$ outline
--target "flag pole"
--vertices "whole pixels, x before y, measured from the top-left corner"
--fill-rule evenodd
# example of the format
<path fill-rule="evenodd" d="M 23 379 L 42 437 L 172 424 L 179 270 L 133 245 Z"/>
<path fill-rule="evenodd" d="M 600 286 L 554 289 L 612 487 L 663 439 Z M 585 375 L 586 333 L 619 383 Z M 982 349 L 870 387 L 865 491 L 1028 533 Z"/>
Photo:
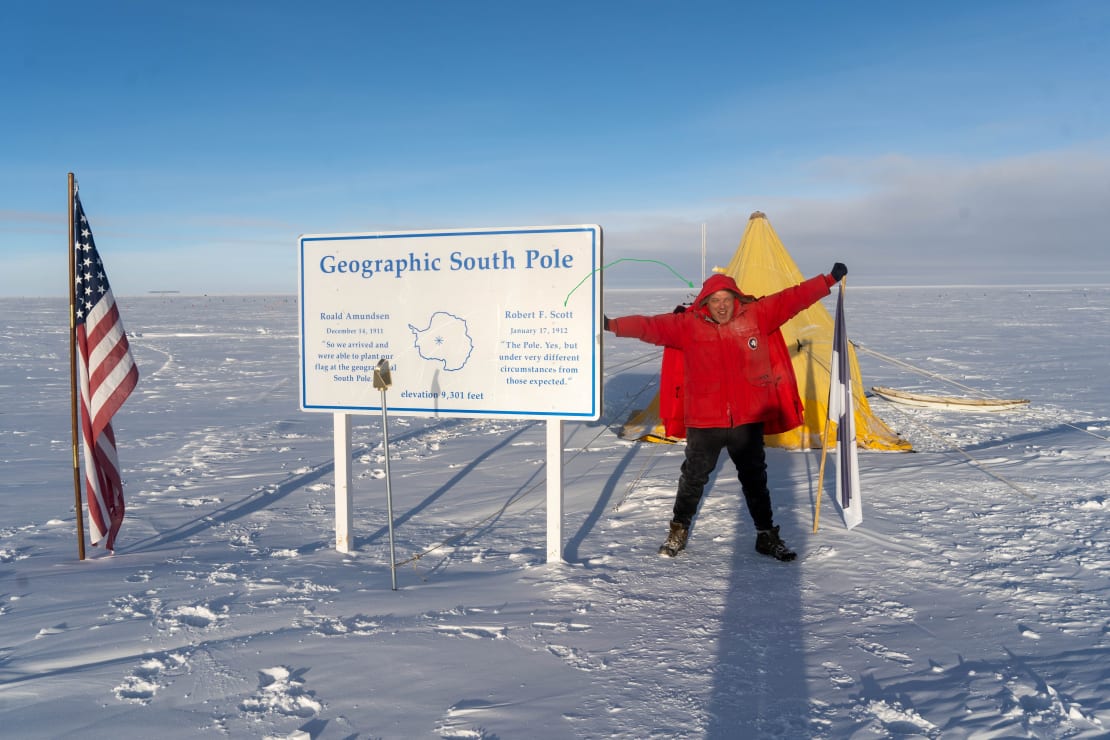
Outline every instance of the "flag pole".
<path fill-rule="evenodd" d="M 817 498 L 812 532 L 816 534 L 818 530 L 823 488 L 823 478 L 825 469 L 828 447 L 829 432 L 832 425 L 832 421 L 826 413 L 826 419 L 822 437 L 822 453 L 819 468 L 819 475 L 816 493 Z M 841 291 L 846 285 L 846 277 L 841 278 Z M 833 390 L 830 384 L 830 402 Z M 854 408 L 848 411 L 854 414 Z"/>
<path fill-rule="evenodd" d="M 69 304 L 69 342 L 71 397 L 72 456 L 78 553 L 79 560 L 85 560 L 85 537 L 82 517 L 83 513 L 79 457 L 77 396 L 78 392 L 76 358 L 75 293 L 75 258 L 74 205 L 75 179 L 73 173 L 68 173 L 68 223 L 69 227 L 68 248 L 69 284 L 68 288 Z"/>

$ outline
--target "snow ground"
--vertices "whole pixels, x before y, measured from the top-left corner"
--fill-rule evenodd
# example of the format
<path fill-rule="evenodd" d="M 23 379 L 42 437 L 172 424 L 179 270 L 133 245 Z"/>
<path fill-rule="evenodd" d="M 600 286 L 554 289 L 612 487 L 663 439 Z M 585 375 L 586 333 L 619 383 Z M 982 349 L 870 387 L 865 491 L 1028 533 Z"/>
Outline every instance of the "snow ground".
<path fill-rule="evenodd" d="M 668 520 L 682 448 L 620 441 L 613 430 L 654 394 L 659 350 L 633 341 L 606 337 L 605 413 L 600 423 L 565 423 L 565 564 L 545 564 L 544 422 L 507 420 L 391 418 L 390 438 L 399 589 L 391 591 L 380 417 L 358 417 L 355 428 L 355 553 L 335 552 L 331 417 L 298 411 L 296 304 L 287 296 L 152 296 L 119 299 L 143 378 L 116 421 L 129 508 L 116 553 L 77 560 L 73 509 L 65 306 L 59 299 L 3 299 L 0 326 L 0 721 L 20 738 L 276 737 L 295 738 L 1060 738 L 1110 736 L 1110 548 L 1108 544 L 1110 287 L 978 287 L 850 288 L 847 300 L 849 333 L 859 344 L 934 374 L 928 377 L 863 353 L 860 359 L 866 383 L 950 394 L 947 378 L 1001 397 L 1030 398 L 1028 409 L 997 413 L 954 413 L 872 403 L 880 415 L 916 445 L 916 453 L 861 453 L 865 523 L 846 532 L 826 497 L 818 534 L 811 534 L 819 453 L 768 452 L 777 520 L 800 559 L 787 565 L 759 556 L 734 475 L 723 465 L 706 496 L 687 551 L 673 562 L 655 554 Z M 684 296 L 617 290 L 605 295 L 608 314 L 666 311 Z"/>

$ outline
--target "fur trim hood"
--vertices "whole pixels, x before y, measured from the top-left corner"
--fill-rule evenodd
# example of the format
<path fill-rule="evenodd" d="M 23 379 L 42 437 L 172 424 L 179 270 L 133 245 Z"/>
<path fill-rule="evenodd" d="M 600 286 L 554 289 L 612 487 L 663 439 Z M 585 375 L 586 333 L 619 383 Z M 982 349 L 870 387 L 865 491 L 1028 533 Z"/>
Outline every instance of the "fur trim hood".
<path fill-rule="evenodd" d="M 704 307 L 708 299 L 712 294 L 722 290 L 728 291 L 734 294 L 740 303 L 750 303 L 756 301 L 755 297 L 742 292 L 735 281 L 731 276 L 721 273 L 714 273 L 706 279 L 693 304 L 696 309 Z"/>

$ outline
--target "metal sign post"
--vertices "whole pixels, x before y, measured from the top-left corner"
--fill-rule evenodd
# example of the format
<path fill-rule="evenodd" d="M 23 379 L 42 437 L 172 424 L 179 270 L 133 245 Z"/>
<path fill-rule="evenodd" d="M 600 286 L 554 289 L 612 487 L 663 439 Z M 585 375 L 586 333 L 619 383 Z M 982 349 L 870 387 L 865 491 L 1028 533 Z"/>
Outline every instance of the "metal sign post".
<path fill-rule="evenodd" d="M 392 590 L 397 591 L 395 549 L 394 540 L 389 447 L 386 390 L 393 384 L 388 359 L 381 359 L 374 368 L 373 379 L 373 387 L 381 390 L 381 402 L 383 433 L 383 447 L 385 458 L 385 464 L 387 499 L 387 510 Z"/>
<path fill-rule="evenodd" d="M 546 431 L 547 462 L 546 501 L 547 543 L 546 556 L 546 563 L 564 563 L 562 551 L 563 495 L 563 420 L 547 420 Z"/>

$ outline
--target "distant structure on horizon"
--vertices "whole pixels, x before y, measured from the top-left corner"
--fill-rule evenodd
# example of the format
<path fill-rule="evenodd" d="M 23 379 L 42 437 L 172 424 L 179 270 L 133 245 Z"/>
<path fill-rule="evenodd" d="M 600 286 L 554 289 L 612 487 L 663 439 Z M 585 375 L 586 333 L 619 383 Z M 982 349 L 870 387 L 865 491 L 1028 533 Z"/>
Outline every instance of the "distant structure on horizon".
<path fill-rule="evenodd" d="M 149 290 L 148 293 L 153 294 L 177 294 L 181 292 L 178 290 Z"/>

